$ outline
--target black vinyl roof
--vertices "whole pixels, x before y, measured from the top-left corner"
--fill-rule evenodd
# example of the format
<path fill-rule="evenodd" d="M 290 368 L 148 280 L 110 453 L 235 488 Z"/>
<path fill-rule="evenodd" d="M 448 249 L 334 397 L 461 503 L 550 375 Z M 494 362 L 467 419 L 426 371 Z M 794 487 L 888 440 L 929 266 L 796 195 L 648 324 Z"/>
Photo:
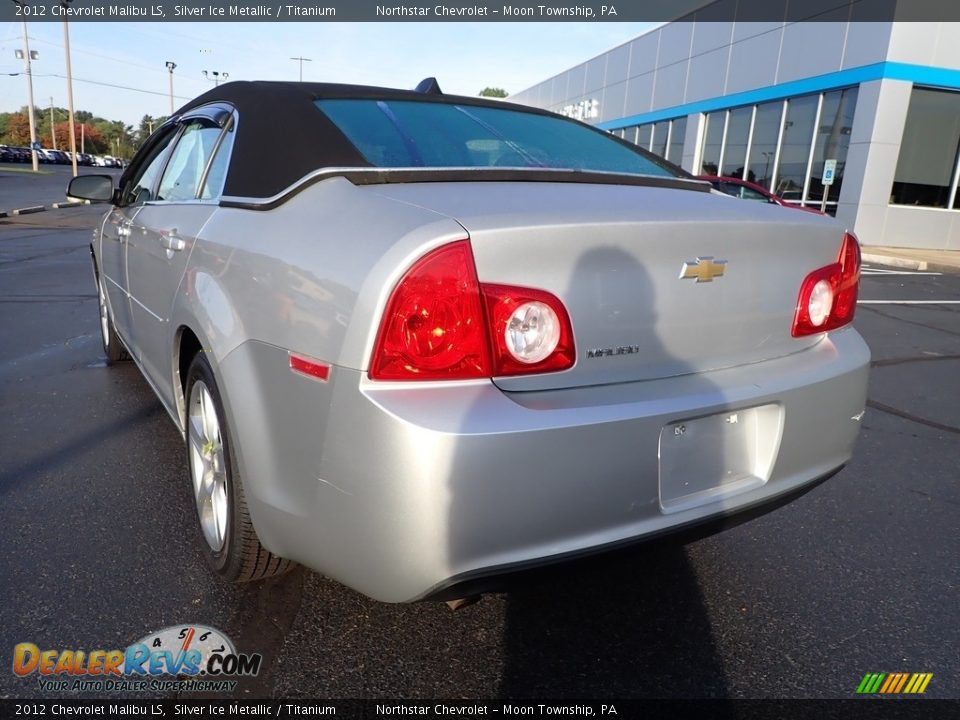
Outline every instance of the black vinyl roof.
<path fill-rule="evenodd" d="M 278 194 L 309 173 L 327 167 L 369 168 L 373 167 L 337 127 L 314 104 L 316 100 L 353 98 L 391 100 L 410 100 L 505 108 L 536 114 L 553 115 L 547 111 L 503 101 L 356 85 L 263 81 L 225 83 L 197 97 L 177 111 L 177 117 L 203 105 L 216 102 L 228 102 L 238 111 L 239 117 L 231 160 L 223 195 L 236 197 L 267 198 Z"/>

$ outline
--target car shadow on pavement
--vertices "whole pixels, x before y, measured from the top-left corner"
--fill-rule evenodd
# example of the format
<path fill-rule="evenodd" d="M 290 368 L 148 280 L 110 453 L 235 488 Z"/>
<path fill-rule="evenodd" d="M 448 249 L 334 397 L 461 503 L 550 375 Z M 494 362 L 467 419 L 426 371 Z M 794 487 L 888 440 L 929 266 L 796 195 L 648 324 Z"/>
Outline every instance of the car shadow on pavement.
<path fill-rule="evenodd" d="M 668 542 L 629 549 L 581 561 L 530 586 L 516 589 L 508 595 L 504 629 L 505 659 L 499 696 L 509 698 L 557 698 L 726 697 L 727 685 L 722 662 L 712 637 L 711 624 L 694 570 L 682 545 Z"/>
<path fill-rule="evenodd" d="M 666 530 L 660 522 L 664 491 L 658 469 L 667 451 L 672 459 L 692 451 L 687 441 L 659 439 L 666 431 L 633 412 L 669 417 L 725 405 L 721 390 L 677 353 L 679 332 L 696 332 L 696 325 L 677 307 L 661 305 L 668 290 L 687 297 L 698 290 L 688 284 L 673 286 L 679 265 L 641 262 L 645 246 L 635 239 L 585 250 L 572 265 L 562 300 L 580 311 L 572 320 L 590 328 L 580 342 L 601 343 L 600 350 L 588 355 L 588 346 L 577 346 L 579 375 L 571 371 L 566 389 L 511 393 L 511 399 L 525 409 L 530 424 L 523 440 L 487 449 L 507 457 L 494 477 L 475 477 L 475 459 L 467 450 L 451 459 L 449 566 L 467 566 L 483 552 L 517 556 L 546 547 L 573 553 L 584 538 L 602 536 L 610 543 L 624 542 L 628 526 L 649 534 Z M 521 587 L 512 582 L 505 604 L 503 665 L 497 695 L 504 698 L 726 697 L 727 683 L 696 574 L 683 547 L 676 542 L 636 546 L 535 572 Z M 689 469 L 668 474 L 666 491 L 672 496 L 689 492 Z M 682 397 L 659 397 L 657 380 L 682 376 Z M 715 468 L 726 467 L 728 445 L 714 455 Z M 607 383 L 586 401 L 583 385 Z M 574 432 L 567 424 L 574 413 L 582 413 L 583 423 Z M 625 356 L 613 351 L 619 346 L 638 347 Z M 562 466 L 550 457 L 553 452 L 563 453 Z"/>

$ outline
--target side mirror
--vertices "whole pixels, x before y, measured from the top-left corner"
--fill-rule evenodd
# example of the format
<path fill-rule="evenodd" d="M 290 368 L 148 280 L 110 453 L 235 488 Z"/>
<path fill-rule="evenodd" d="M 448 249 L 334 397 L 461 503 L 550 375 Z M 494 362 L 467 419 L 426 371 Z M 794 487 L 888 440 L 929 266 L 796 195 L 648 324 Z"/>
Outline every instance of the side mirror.
<path fill-rule="evenodd" d="M 108 175 L 79 175 L 70 181 L 67 191 L 68 199 L 88 200 L 92 202 L 108 202 L 113 200 L 113 178 Z"/>

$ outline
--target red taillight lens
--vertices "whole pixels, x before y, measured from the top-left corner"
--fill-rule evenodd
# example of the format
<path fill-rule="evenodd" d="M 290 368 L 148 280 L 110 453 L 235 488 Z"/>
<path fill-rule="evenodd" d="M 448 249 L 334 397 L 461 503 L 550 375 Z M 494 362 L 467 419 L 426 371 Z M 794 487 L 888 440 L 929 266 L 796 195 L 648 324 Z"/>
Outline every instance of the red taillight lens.
<path fill-rule="evenodd" d="M 567 312 L 558 298 L 544 291 L 478 282 L 469 240 L 461 240 L 434 250 L 415 263 L 401 278 L 390 297 L 377 337 L 369 371 L 370 377 L 377 380 L 457 380 L 558 371 L 571 367 L 575 361 L 572 329 Z"/>
<path fill-rule="evenodd" d="M 861 257 L 859 243 L 854 235 L 846 232 L 841 246 L 837 262 L 814 271 L 805 278 L 800 291 L 792 329 L 792 336 L 801 337 L 836 329 L 852 321 L 856 307 L 859 283 Z"/>
<path fill-rule="evenodd" d="M 482 288 L 489 318 L 494 375 L 502 376 L 564 370 L 573 366 L 575 358 L 571 324 L 565 308 L 558 298 L 544 291 L 483 283 Z"/>
<path fill-rule="evenodd" d="M 370 378 L 384 380 L 434 379 L 464 379 L 488 377 L 490 373 L 490 361 L 480 291 L 469 242 L 463 239 L 430 252 L 413 265 L 401 279 L 392 293 L 378 334 L 370 370 Z"/>

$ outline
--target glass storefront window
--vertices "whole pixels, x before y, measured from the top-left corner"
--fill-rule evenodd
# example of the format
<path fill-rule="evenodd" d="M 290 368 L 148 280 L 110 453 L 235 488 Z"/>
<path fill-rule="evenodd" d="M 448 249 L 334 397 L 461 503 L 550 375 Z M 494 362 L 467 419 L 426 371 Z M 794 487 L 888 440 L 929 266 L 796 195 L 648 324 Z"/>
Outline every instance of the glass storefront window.
<path fill-rule="evenodd" d="M 957 173 L 958 149 L 960 142 L 960 93 L 948 91 L 913 87 L 891 195 L 891 203 L 943 208 L 958 207 L 957 198 L 950 198 L 950 191 Z"/>
<path fill-rule="evenodd" d="M 841 188 L 857 96 L 857 88 L 851 88 L 846 90 L 829 92 L 824 95 L 817 135 L 815 139 L 813 163 L 811 169 L 811 181 L 807 201 L 815 204 L 821 201 L 823 196 L 823 186 L 821 182 L 825 160 L 832 159 L 837 160 L 834 183 L 830 185 L 827 198 L 828 202 L 834 202 L 838 200 Z"/>
<path fill-rule="evenodd" d="M 783 105 L 781 100 L 757 106 L 748 167 L 748 179 L 768 189 L 772 189 L 773 172 L 775 168 L 776 147 L 779 135 Z"/>
<path fill-rule="evenodd" d="M 744 173 L 747 146 L 753 109 L 752 106 L 731 110 L 727 127 L 726 140 L 723 156 L 722 166 L 723 170 L 722 175 L 732 177 L 742 178 Z"/>
<path fill-rule="evenodd" d="M 635 142 L 641 148 L 649 150 L 650 146 L 651 126 L 650 124 L 646 124 L 638 126 Z"/>
<path fill-rule="evenodd" d="M 776 187 L 773 192 L 786 200 L 801 202 L 815 120 L 819 98 L 819 94 L 789 99 L 778 166 Z"/>
<path fill-rule="evenodd" d="M 651 151 L 661 157 L 666 157 L 669 128 L 669 121 L 661 121 L 653 125 L 653 139 Z"/>
<path fill-rule="evenodd" d="M 701 162 L 699 173 L 706 175 L 718 175 L 726 115 L 726 110 L 707 114 L 705 118 L 706 126 L 701 154 Z"/>
<path fill-rule="evenodd" d="M 683 117 L 672 120 L 672 125 L 670 141 L 666 159 L 671 162 L 677 165 L 681 165 L 687 124 L 687 117 Z"/>

